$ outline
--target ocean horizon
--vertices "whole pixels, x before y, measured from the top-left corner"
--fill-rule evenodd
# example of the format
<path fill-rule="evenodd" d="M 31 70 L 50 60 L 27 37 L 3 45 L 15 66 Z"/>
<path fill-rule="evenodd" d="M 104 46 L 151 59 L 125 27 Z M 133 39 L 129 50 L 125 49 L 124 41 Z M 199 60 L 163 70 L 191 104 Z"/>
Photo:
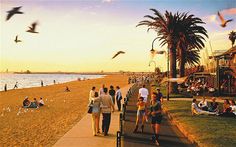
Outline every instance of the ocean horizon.
<path fill-rule="evenodd" d="M 4 91 L 4 87 L 6 83 L 7 85 L 7 90 L 12 90 L 17 82 L 17 89 L 27 88 L 34 87 L 41 87 L 42 82 L 44 87 L 45 86 L 56 84 L 63 83 L 64 83 L 72 81 L 75 81 L 79 79 L 81 80 L 90 79 L 95 79 L 104 77 L 106 75 L 97 75 L 91 74 L 93 75 L 81 74 L 39 74 L 24 74 L 6 73 L 1 73 L 0 76 L 0 91 Z"/>

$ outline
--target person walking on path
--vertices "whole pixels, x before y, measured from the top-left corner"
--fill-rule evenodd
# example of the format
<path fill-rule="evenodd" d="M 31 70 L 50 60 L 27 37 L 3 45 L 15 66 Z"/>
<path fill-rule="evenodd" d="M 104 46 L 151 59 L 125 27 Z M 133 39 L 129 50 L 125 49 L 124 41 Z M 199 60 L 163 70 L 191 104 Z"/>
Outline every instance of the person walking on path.
<path fill-rule="evenodd" d="M 114 112 L 114 104 L 113 104 L 111 96 L 108 93 L 108 89 L 106 88 L 104 88 L 104 94 L 100 96 L 101 98 L 101 105 L 103 118 L 102 123 L 102 131 L 104 134 L 104 136 L 107 136 L 108 134 L 110 124 L 111 116 L 111 112 Z"/>
<path fill-rule="evenodd" d="M 143 100 L 146 104 L 147 101 L 147 98 L 149 94 L 148 89 L 144 87 L 146 86 L 144 85 L 143 84 L 142 88 L 139 89 L 139 97 L 143 97 L 145 99 Z"/>
<path fill-rule="evenodd" d="M 95 93 L 96 87 L 93 86 L 89 93 L 89 102 L 90 102 L 93 100 L 91 99 L 95 97 Z"/>
<path fill-rule="evenodd" d="M 111 85 L 110 87 L 109 94 L 112 98 L 113 102 L 114 106 L 115 104 L 115 95 L 116 93 L 113 86 Z"/>
<path fill-rule="evenodd" d="M 134 129 L 133 133 L 137 133 L 138 127 L 138 126 L 140 119 L 142 120 L 141 133 L 143 133 L 144 128 L 144 124 L 146 117 L 145 118 L 146 112 L 146 103 L 142 101 L 145 99 L 142 97 L 141 96 L 138 100 L 137 104 L 136 104 L 138 108 L 137 113 L 136 123 L 135 130 Z"/>
<path fill-rule="evenodd" d="M 100 107 L 101 99 L 98 95 L 98 91 L 97 93 L 96 91 L 93 98 L 91 98 L 93 102 L 92 117 L 92 123 L 93 135 L 96 136 L 97 136 L 98 133 L 101 133 L 99 132 L 99 128 L 100 112 Z"/>
<path fill-rule="evenodd" d="M 104 90 L 105 86 L 104 83 L 101 88 L 99 90 L 99 96 L 103 95 L 104 94 Z"/>
<path fill-rule="evenodd" d="M 121 106 L 122 94 L 119 86 L 116 86 L 117 91 L 116 92 L 116 99 L 118 110 L 119 111 L 121 111 Z"/>
<path fill-rule="evenodd" d="M 157 101 L 161 102 L 162 104 L 164 102 L 163 98 L 163 94 L 161 93 L 160 88 L 157 88 Z"/>
<path fill-rule="evenodd" d="M 151 126 L 153 130 L 154 136 L 152 138 L 155 143 L 155 144 L 159 146 L 159 141 L 158 141 L 160 129 L 160 125 L 162 120 L 162 110 L 160 101 L 157 101 L 157 96 L 154 92 L 152 95 L 152 98 L 150 104 L 150 110 L 149 114 L 151 115 Z"/>

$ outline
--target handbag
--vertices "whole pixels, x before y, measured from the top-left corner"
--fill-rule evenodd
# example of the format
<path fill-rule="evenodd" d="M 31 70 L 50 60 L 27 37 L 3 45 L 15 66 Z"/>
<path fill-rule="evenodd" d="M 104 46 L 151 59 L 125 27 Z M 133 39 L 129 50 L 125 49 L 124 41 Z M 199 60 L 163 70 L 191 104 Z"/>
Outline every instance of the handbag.
<path fill-rule="evenodd" d="M 88 110 L 87 113 L 91 114 L 93 110 L 93 102 L 92 100 L 88 106 Z"/>
<path fill-rule="evenodd" d="M 89 106 L 88 111 L 87 113 L 91 114 L 93 109 L 93 107 L 91 106 Z"/>

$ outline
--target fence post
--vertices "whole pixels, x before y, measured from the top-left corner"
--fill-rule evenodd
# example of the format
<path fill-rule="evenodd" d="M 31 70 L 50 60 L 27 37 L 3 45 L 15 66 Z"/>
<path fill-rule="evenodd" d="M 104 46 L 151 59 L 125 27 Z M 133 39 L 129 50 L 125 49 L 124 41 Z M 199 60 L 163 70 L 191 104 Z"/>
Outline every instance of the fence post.
<path fill-rule="evenodd" d="M 120 125 L 119 123 L 120 129 L 120 133 L 122 136 L 123 130 L 123 121 L 122 120 L 123 116 L 121 112 L 120 115 Z"/>
<path fill-rule="evenodd" d="M 125 120 L 126 107 L 125 104 L 122 105 L 123 109 L 123 113 L 122 111 L 123 115 L 122 120 Z"/>
<path fill-rule="evenodd" d="M 121 147 L 121 132 L 119 131 L 117 131 L 117 138 L 116 147 Z"/>

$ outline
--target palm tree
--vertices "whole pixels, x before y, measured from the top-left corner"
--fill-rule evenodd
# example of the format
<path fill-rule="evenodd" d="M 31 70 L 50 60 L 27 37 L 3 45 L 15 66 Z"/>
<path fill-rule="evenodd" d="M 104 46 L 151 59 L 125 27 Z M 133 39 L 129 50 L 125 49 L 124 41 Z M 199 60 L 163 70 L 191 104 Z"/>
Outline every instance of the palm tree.
<path fill-rule="evenodd" d="M 232 48 L 234 44 L 236 39 L 236 32 L 232 31 L 231 31 L 229 35 L 229 40 L 230 40 L 232 44 Z"/>
<path fill-rule="evenodd" d="M 143 17 L 150 19 L 139 22 L 138 26 L 146 25 L 148 27 L 148 31 L 151 29 L 155 30 L 159 39 L 161 46 L 168 44 L 166 45 L 168 45 L 170 64 L 170 77 L 172 78 L 176 78 L 177 73 L 176 72 L 177 48 L 182 48 L 180 52 L 189 48 L 195 47 L 200 48 L 204 45 L 202 41 L 204 38 L 196 33 L 199 33 L 194 31 L 198 30 L 198 26 L 199 28 L 199 32 L 207 36 L 206 31 L 205 29 L 196 25 L 196 24 L 200 23 L 204 23 L 198 18 L 194 17 L 194 15 L 189 15 L 186 13 L 178 13 L 173 14 L 170 12 L 166 11 L 164 15 L 164 16 L 158 11 L 154 9 L 149 9 L 154 12 L 154 16 L 148 15 L 147 15 Z M 170 92 L 172 93 L 176 93 L 177 91 L 177 83 L 171 83 L 170 88 Z M 185 64 L 184 58 L 179 60 Z"/>
<path fill-rule="evenodd" d="M 184 50 L 178 49 L 178 51 L 182 51 L 182 54 L 180 54 L 180 52 L 177 53 L 177 58 L 178 64 L 180 71 L 180 77 L 183 77 L 185 73 L 185 65 L 189 66 L 187 67 L 192 67 L 200 64 L 200 51 L 196 49 L 192 49 L 190 48 L 186 50 Z M 179 61 L 182 60 L 182 62 Z"/>
<path fill-rule="evenodd" d="M 208 37 L 207 32 L 205 28 L 199 25 L 200 24 L 205 24 L 200 18 L 196 17 L 193 16 L 195 15 L 188 15 L 188 13 L 182 13 L 181 18 L 182 16 L 182 19 L 179 27 L 181 27 L 179 45 L 178 43 L 179 60 L 180 77 L 183 77 L 185 72 L 185 64 L 189 62 L 190 64 L 192 58 L 194 65 L 195 63 L 199 64 L 199 50 L 205 47 L 204 43 L 205 39 L 204 37 Z M 195 56 L 195 57 L 193 56 L 194 54 Z M 187 58 L 190 57 L 190 59 Z"/>

